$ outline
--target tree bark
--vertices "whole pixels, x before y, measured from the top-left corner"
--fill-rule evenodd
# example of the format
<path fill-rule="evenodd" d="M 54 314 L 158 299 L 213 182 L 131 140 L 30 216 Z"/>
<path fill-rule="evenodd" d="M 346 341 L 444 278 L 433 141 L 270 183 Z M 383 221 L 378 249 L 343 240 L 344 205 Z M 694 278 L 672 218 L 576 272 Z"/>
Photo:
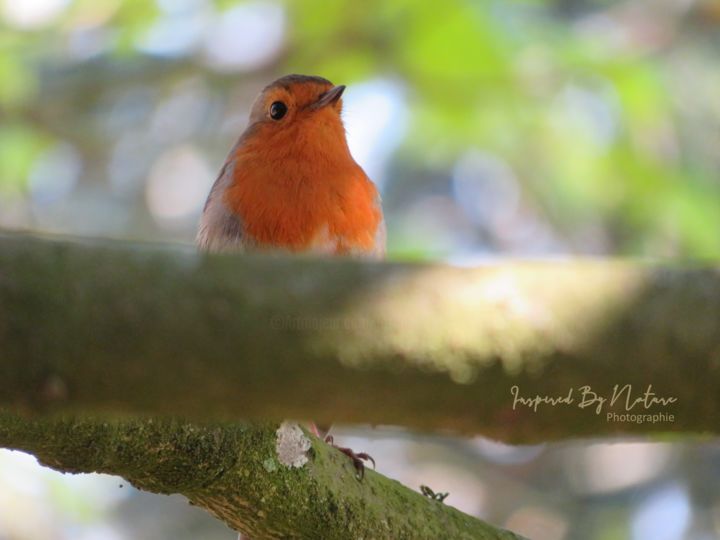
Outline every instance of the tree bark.
<path fill-rule="evenodd" d="M 191 504 L 205 509 L 234 529 L 251 536 L 254 540 L 302 538 L 345 538 L 431 540 L 442 538 L 493 540 L 518 540 L 518 536 L 486 524 L 449 506 L 425 497 L 371 470 L 360 480 L 348 457 L 301 430 L 295 423 L 250 425 L 222 424 L 204 426 L 169 420 L 140 420 L 110 421 L 98 418 L 66 419 L 55 418 L 29 419 L 3 412 L 0 416 L 0 446 L 31 452 L 45 465 L 64 472 L 99 472 L 120 475 L 140 489 L 163 494 L 180 493 L 187 497 Z"/>
<path fill-rule="evenodd" d="M 478 433 L 508 442 L 529 443 L 569 437 L 672 432 L 717 434 L 720 424 L 720 271 L 711 267 L 620 261 L 517 262 L 474 268 L 275 256 L 200 255 L 183 246 L 59 241 L 19 236 L 2 236 L 0 244 L 0 406 L 14 411 L 177 415 L 193 420 L 312 418 L 319 422 L 393 424 L 418 429 Z M 608 421 L 607 414 L 671 414 L 673 419 L 656 422 Z M 674 398 L 673 402 L 629 405 L 650 386 L 657 397 Z M 583 385 L 608 401 L 598 410 L 596 405 L 581 407 Z M 516 398 L 567 397 L 571 403 L 534 403 Z M 609 402 L 616 386 L 621 393 L 612 407 Z"/>

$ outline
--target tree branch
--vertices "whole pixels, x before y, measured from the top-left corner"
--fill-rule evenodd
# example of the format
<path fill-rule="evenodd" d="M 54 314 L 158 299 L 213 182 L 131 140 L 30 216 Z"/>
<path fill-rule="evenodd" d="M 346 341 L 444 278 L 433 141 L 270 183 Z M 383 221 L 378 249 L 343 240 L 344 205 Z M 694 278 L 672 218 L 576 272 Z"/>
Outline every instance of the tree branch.
<path fill-rule="evenodd" d="M 420 429 L 479 433 L 510 442 L 538 442 L 555 438 L 674 431 L 719 433 L 720 420 L 720 272 L 713 268 L 602 261 L 523 262 L 469 269 L 436 265 L 384 263 L 271 256 L 203 256 L 183 247 L 56 241 L 20 236 L 0 236 L 0 405 L 12 410 L 179 415 L 192 420 L 312 418 L 321 421 L 397 424 Z M 657 423 L 607 422 L 607 411 L 626 412 L 625 394 L 612 406 L 579 408 L 581 386 L 588 385 L 600 396 L 610 397 L 615 385 L 632 384 L 632 396 L 639 396 L 650 384 L 658 396 L 677 398 L 672 404 L 636 405 L 630 413 L 669 413 L 675 420 Z M 513 401 L 513 385 L 521 396 L 567 396 L 572 389 L 573 404 L 528 406 Z"/>
<path fill-rule="evenodd" d="M 347 457 L 315 438 L 311 438 L 295 424 L 271 425 L 230 425 L 198 426 L 171 420 L 136 420 L 115 422 L 99 419 L 50 419 L 30 420 L 6 413 L 0 415 L 0 446 L 22 450 L 35 454 L 43 464 L 65 472 L 103 472 L 122 476 L 141 489 L 158 493 L 182 493 L 193 504 L 205 509 L 230 526 L 256 539 L 323 538 L 366 538 L 427 539 L 448 538 L 491 540 L 518 540 L 516 535 L 490 526 L 451 507 L 424 497 L 373 471 L 367 471 L 362 482 L 357 479 L 351 462 Z M 284 450 L 278 450 L 278 439 L 285 441 Z M 289 465 L 293 459 L 300 466 Z"/>

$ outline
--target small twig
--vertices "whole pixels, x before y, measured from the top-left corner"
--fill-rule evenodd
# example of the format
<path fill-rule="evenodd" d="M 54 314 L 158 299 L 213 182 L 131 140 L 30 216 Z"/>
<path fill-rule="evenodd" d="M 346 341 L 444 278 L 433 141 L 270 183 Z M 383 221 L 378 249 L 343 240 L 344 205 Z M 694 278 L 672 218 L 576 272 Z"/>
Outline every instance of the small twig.
<path fill-rule="evenodd" d="M 429 487 L 425 485 L 421 485 L 420 488 L 422 494 L 427 497 L 433 500 L 440 501 L 438 502 L 444 503 L 444 500 L 448 497 L 449 493 L 447 492 L 435 492 Z"/>

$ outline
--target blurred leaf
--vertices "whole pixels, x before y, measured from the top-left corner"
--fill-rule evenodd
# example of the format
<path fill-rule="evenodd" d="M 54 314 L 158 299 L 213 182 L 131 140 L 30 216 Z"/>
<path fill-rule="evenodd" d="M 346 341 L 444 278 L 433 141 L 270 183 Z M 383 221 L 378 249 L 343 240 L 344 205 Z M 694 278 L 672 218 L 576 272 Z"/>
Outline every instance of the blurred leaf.
<path fill-rule="evenodd" d="M 21 56 L 5 50 L 0 56 L 0 107 L 4 107 L 8 109 L 13 109 L 19 106 L 32 101 L 35 97 L 36 87 L 37 83 L 35 73 L 29 69 L 28 65 L 22 61 Z"/>
<path fill-rule="evenodd" d="M 137 41 L 150 27 L 156 20 L 159 14 L 159 9 L 156 3 L 145 0 L 124 0 L 121 4 L 119 9 L 112 20 L 112 24 L 117 33 L 116 52 L 122 55 L 129 55 L 133 54 L 135 45 Z"/>
<path fill-rule="evenodd" d="M 27 181 L 28 174 L 35 159 L 50 142 L 50 138 L 43 134 L 21 124 L 5 124 L 0 127 L 0 192 L 17 193 L 23 189 Z"/>

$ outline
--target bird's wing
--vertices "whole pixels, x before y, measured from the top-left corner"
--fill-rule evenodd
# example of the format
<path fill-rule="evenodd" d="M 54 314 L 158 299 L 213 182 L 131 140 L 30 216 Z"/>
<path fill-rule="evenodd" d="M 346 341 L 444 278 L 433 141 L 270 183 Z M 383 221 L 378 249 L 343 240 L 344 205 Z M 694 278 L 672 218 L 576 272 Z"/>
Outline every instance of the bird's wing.
<path fill-rule="evenodd" d="M 196 240 L 198 247 L 204 251 L 220 252 L 244 251 L 252 247 L 254 243 L 244 230 L 242 217 L 231 211 L 223 200 L 222 195 L 232 181 L 235 163 L 231 160 L 227 160 L 220 172 L 209 194 L 204 207 Z"/>

